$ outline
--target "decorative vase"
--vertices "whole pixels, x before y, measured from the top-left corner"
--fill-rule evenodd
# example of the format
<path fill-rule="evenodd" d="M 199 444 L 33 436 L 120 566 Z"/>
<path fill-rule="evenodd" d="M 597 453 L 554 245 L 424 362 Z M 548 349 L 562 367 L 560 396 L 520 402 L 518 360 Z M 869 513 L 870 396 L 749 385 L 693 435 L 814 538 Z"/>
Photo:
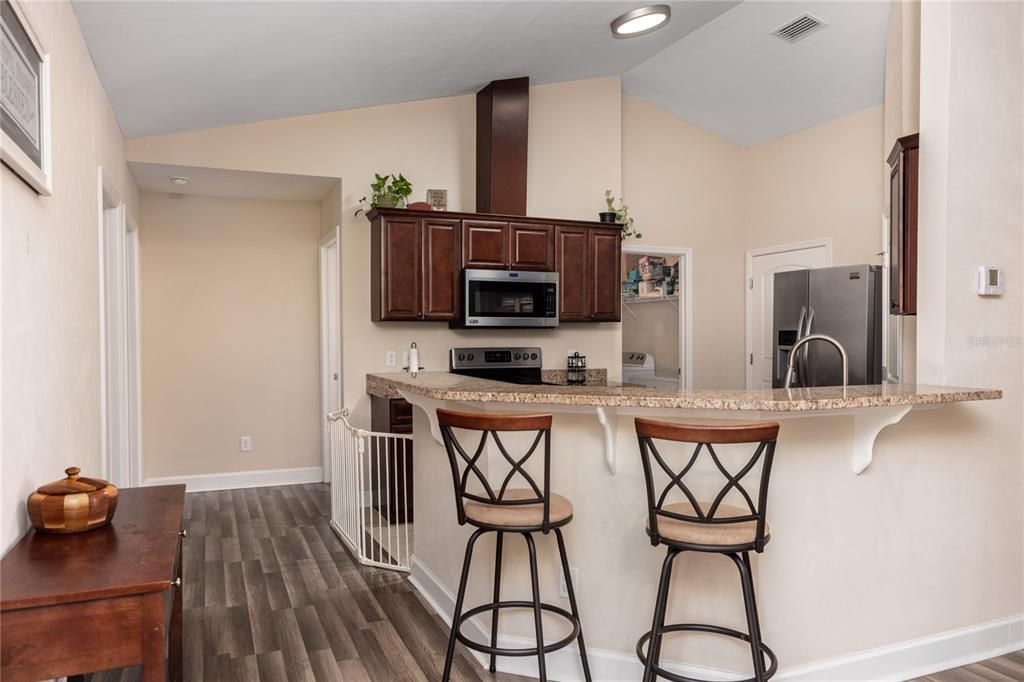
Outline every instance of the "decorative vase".
<path fill-rule="evenodd" d="M 616 212 L 612 211 L 607 211 L 605 212 L 599 212 L 599 218 L 600 222 L 605 223 L 611 223 L 613 224 L 617 222 L 617 216 Z"/>
<path fill-rule="evenodd" d="M 70 467 L 65 470 L 67 478 L 40 486 L 27 500 L 28 515 L 34 528 L 40 532 L 66 534 L 81 532 L 101 527 L 110 523 L 116 510 L 118 491 L 114 485 L 104 480 L 81 477 L 79 467 Z"/>
<path fill-rule="evenodd" d="M 377 207 L 384 208 L 395 208 L 399 207 L 400 199 L 392 195 L 385 195 L 380 198 L 377 202 Z"/>

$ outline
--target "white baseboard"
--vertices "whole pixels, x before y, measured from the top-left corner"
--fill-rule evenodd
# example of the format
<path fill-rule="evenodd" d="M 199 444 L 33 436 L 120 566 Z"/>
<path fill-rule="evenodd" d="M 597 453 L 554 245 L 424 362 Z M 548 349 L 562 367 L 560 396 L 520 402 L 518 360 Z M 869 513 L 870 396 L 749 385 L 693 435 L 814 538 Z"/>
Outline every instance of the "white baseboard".
<path fill-rule="evenodd" d="M 185 484 L 187 492 L 214 491 L 232 489 L 315 483 L 323 482 L 323 467 L 312 467 L 285 469 L 257 470 L 215 474 L 207 474 L 150 478 L 143 482 L 144 486 L 179 484 Z"/>
<path fill-rule="evenodd" d="M 917 639 L 791 668 L 782 667 L 773 679 L 806 682 L 830 680 L 859 681 L 905 680 L 956 667 L 1024 648 L 1024 613 L 1013 616 Z M 593 679 L 610 682 L 641 679 L 643 668 L 634 653 L 588 647 L 588 656 Z M 449 627 L 456 597 L 417 557 L 412 556 L 409 581 Z M 566 682 L 584 680 L 577 648 L 570 646 L 546 656 L 548 677 Z M 725 682 L 749 677 L 749 672 L 738 672 L 664 661 L 665 668 L 688 677 Z M 498 657 L 497 662 L 498 671 L 532 677 L 537 677 L 536 660 L 531 657 Z M 489 640 L 489 629 L 475 619 L 463 633 L 481 643 Z M 500 635 L 499 646 L 508 648 L 533 647 L 533 638 Z M 487 663 L 485 655 L 471 652 L 484 667 Z"/>

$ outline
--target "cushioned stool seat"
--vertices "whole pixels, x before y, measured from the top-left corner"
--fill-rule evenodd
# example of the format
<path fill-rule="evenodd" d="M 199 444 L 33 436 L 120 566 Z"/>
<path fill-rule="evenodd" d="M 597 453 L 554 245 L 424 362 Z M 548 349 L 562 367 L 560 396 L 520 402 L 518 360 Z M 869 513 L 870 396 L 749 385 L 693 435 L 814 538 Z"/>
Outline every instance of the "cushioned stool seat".
<path fill-rule="evenodd" d="M 469 521 L 490 526 L 501 526 L 515 528 L 542 526 L 544 522 L 543 513 L 544 508 L 542 503 L 515 505 L 488 504 L 467 499 L 464 504 L 465 515 Z M 559 523 L 573 516 L 573 507 L 568 499 L 552 491 L 549 495 L 550 500 L 549 513 L 551 523 Z M 537 495 L 531 489 L 507 489 L 503 498 L 504 501 L 536 499 Z"/>
<path fill-rule="evenodd" d="M 722 523 L 712 523 L 680 520 L 661 515 L 657 517 L 659 534 L 664 540 L 710 546 L 733 546 L 753 544 L 757 537 L 757 520 L 749 520 L 724 523 L 730 517 L 750 516 L 749 510 L 723 504 L 715 511 L 715 520 Z M 690 503 L 681 502 L 664 505 L 661 510 L 681 515 L 697 517 L 696 512 Z M 700 506 L 705 513 L 712 505 L 700 502 Z M 765 526 L 765 537 L 770 534 L 769 527 L 766 521 Z M 648 518 L 646 530 L 650 531 L 650 522 Z"/>

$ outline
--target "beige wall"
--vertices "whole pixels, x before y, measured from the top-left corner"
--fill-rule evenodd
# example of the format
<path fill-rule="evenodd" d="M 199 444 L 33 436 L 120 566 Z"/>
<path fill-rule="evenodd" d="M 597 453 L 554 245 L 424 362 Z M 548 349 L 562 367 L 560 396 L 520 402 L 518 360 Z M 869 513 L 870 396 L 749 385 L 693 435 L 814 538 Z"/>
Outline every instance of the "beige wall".
<path fill-rule="evenodd" d="M 21 3 L 52 59 L 53 196 L 40 198 L 4 165 L 0 182 L 2 274 L 2 426 L 2 482 L 0 486 L 0 554 L 28 527 L 23 501 L 38 485 L 61 477 L 64 468 L 75 464 L 91 475 L 101 475 L 99 258 L 97 166 L 102 166 L 110 184 L 134 216 L 138 193 L 125 165 L 123 139 L 84 43 L 73 9 L 67 2 Z"/>
<path fill-rule="evenodd" d="M 878 185 L 879 143 L 882 133 L 882 107 L 878 105 L 763 144 L 744 149 L 743 163 L 746 176 L 746 203 L 747 247 L 753 248 L 827 237 L 833 240 L 833 262 L 837 265 L 861 263 L 880 264 L 882 192 Z"/>
<path fill-rule="evenodd" d="M 745 385 L 745 254 L 747 249 L 826 237 L 832 238 L 834 263 L 880 263 L 882 194 L 878 181 L 879 143 L 882 133 L 882 107 L 874 107 L 759 145 L 739 147 L 653 105 L 627 96 L 622 98 L 623 189 L 646 245 L 693 248 L 693 327 L 694 387 L 739 387 Z"/>
<path fill-rule="evenodd" d="M 318 256 L 320 209 L 318 203 L 190 196 L 176 199 L 165 194 L 145 192 L 141 198 L 143 413 L 144 478 L 320 466 Z M 245 434 L 253 438 L 252 453 L 240 453 L 239 437 Z"/>
<path fill-rule="evenodd" d="M 458 345 L 518 344 L 543 346 L 547 367 L 565 367 L 564 357 L 570 348 L 587 354 L 590 365 L 618 371 L 620 344 L 618 324 L 565 325 L 554 331 L 452 331 L 443 324 L 370 322 L 369 293 L 369 225 L 364 217 L 352 217 L 359 198 L 365 194 L 375 172 L 403 172 L 414 184 L 413 199 L 423 199 L 427 188 L 447 188 L 450 210 L 473 210 L 475 179 L 475 97 L 465 96 L 421 101 L 131 140 L 127 149 L 131 160 L 226 168 L 342 177 L 343 372 L 345 403 L 355 409 L 355 421 L 368 424 L 369 402 L 364 391 L 364 375 L 371 371 L 385 371 L 385 350 L 404 350 L 415 340 L 420 348 L 421 363 L 428 369 L 447 369 L 447 348 Z M 621 181 L 619 130 L 620 87 L 616 77 L 531 88 L 528 211 L 532 215 L 593 219 L 603 206 L 603 189 L 618 187 Z"/>
<path fill-rule="evenodd" d="M 902 0 L 891 4 L 886 43 L 885 77 L 884 86 L 882 159 L 879 165 L 883 196 L 883 209 L 887 216 L 889 209 L 889 168 L 886 159 L 897 138 L 920 131 L 921 4 L 919 0 Z M 893 349 L 899 346 L 902 356 L 898 361 L 891 349 L 889 363 L 900 367 L 890 367 L 890 374 L 900 372 L 900 381 L 911 382 L 916 381 L 916 316 L 891 316 L 888 322 L 889 343 Z"/>
<path fill-rule="evenodd" d="M 744 256 L 746 234 L 743 198 L 745 191 L 742 148 L 651 104 L 626 96 L 622 100 L 623 195 L 627 200 L 645 245 L 664 247 L 689 247 L 693 249 L 693 349 L 695 387 L 741 387 L 744 383 Z"/>

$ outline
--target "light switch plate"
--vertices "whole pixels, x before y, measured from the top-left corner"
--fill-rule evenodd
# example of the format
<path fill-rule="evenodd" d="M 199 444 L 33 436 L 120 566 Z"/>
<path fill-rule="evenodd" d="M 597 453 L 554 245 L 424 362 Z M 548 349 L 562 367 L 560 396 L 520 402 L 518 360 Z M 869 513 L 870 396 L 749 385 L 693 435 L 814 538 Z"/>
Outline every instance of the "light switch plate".
<path fill-rule="evenodd" d="M 252 436 L 240 436 L 240 452 L 251 452 L 252 448 Z"/>

